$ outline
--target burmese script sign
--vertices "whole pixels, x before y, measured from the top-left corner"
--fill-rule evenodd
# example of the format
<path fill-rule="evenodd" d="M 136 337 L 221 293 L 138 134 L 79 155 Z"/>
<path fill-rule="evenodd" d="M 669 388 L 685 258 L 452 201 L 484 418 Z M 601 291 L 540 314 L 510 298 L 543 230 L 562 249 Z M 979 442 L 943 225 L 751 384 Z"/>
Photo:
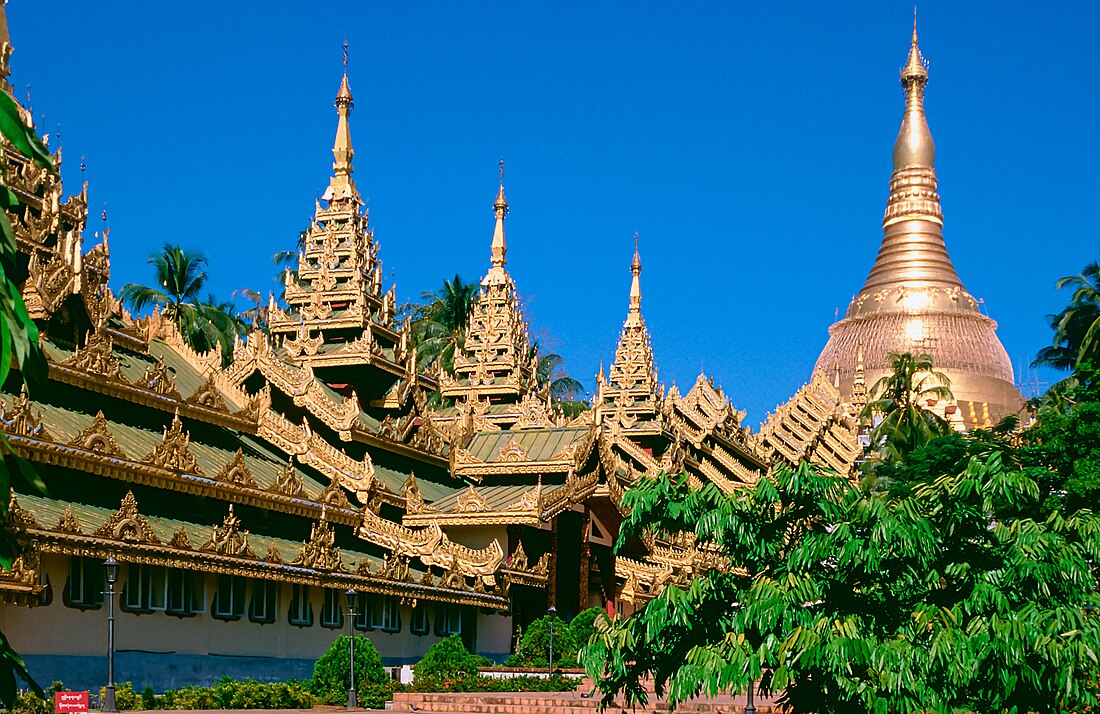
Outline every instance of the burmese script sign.
<path fill-rule="evenodd" d="M 72 714 L 89 712 L 89 692 L 55 692 L 55 712 L 58 714 Z"/>

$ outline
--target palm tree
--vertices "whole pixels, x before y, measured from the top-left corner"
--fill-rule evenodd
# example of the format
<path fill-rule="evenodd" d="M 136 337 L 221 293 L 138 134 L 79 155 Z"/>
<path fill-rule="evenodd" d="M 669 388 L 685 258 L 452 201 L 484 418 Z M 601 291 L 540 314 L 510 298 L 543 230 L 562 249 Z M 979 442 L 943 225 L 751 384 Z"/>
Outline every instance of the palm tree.
<path fill-rule="evenodd" d="M 284 287 L 280 298 L 285 298 L 285 286 L 289 280 L 296 279 L 298 274 L 299 255 L 305 250 L 308 233 L 308 229 L 300 231 L 296 245 L 296 249 L 292 251 L 278 251 L 272 255 L 272 263 L 274 267 L 278 268 L 277 279 Z"/>
<path fill-rule="evenodd" d="M 567 416 L 574 416 L 587 408 L 587 404 L 578 398 L 584 393 L 584 387 L 580 382 L 567 374 L 564 368 L 564 359 L 561 355 L 546 351 L 538 340 L 533 340 L 530 347 L 530 356 L 535 363 L 535 373 L 537 389 L 541 392 L 549 394 L 551 403 Z"/>
<path fill-rule="evenodd" d="M 252 306 L 239 312 L 237 316 L 244 323 L 248 324 L 252 330 L 258 330 L 266 332 L 268 328 L 268 301 L 258 292 L 249 288 L 240 288 L 232 293 L 232 299 L 242 298 L 247 300 Z"/>
<path fill-rule="evenodd" d="M 915 449 L 928 443 L 935 437 L 951 432 L 950 423 L 924 406 L 931 400 L 950 400 L 954 398 L 950 388 L 950 380 L 944 373 L 933 371 L 932 359 L 927 353 L 917 356 L 907 353 L 889 353 L 893 371 L 879 379 L 872 387 L 871 400 L 863 410 L 863 417 L 880 417 L 881 421 L 871 431 L 872 444 L 882 445 L 884 461 L 896 462 Z"/>
<path fill-rule="evenodd" d="M 1047 319 L 1054 332 L 1053 344 L 1040 350 L 1033 364 L 1049 366 L 1061 370 L 1075 370 L 1086 360 L 1096 361 L 1100 354 L 1100 262 L 1094 261 L 1087 265 L 1081 274 L 1060 278 L 1056 284 L 1057 290 L 1073 287 L 1069 305 L 1056 315 L 1048 315 Z"/>
<path fill-rule="evenodd" d="M 206 272 L 207 260 L 203 254 L 183 249 L 176 245 L 166 244 L 161 251 L 150 256 L 148 262 L 153 266 L 158 288 L 135 283 L 124 286 L 120 294 L 122 301 L 135 313 L 152 306 L 159 307 L 166 318 L 173 322 L 186 342 L 198 352 L 206 352 L 221 344 L 223 350 L 223 359 L 227 364 L 232 356 L 232 344 L 234 336 L 243 333 L 244 325 L 233 313 L 231 303 L 218 303 L 211 294 L 205 302 L 198 298 L 208 279 Z"/>
<path fill-rule="evenodd" d="M 426 302 L 413 308 L 411 316 L 412 323 L 411 336 L 418 355 L 418 366 L 422 367 L 438 361 L 441 369 L 453 375 L 455 352 L 461 349 L 467 324 L 478 296 L 478 284 L 464 281 L 457 273 L 452 280 L 445 280 L 439 291 L 422 293 L 422 297 Z"/>

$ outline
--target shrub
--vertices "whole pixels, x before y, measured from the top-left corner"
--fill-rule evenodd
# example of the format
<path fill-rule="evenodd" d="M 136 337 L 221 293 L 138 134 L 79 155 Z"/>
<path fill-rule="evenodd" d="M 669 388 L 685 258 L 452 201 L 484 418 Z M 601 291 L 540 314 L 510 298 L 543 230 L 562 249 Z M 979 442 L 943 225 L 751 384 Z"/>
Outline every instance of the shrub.
<path fill-rule="evenodd" d="M 115 688 L 115 699 L 116 707 L 119 711 L 128 710 L 138 710 L 142 708 L 142 703 L 141 696 L 133 691 L 132 683 L 126 682 L 124 683 L 116 683 Z M 100 702 L 102 703 L 106 694 L 106 688 L 101 686 L 100 693 Z"/>
<path fill-rule="evenodd" d="M 550 644 L 550 617 L 547 615 L 532 622 L 523 635 L 516 651 L 505 662 L 506 666 L 547 668 Z M 576 657 L 578 648 L 569 626 L 561 619 L 555 616 L 553 623 L 553 651 L 555 667 L 577 667 Z"/>
<path fill-rule="evenodd" d="M 426 684 L 428 680 L 443 683 L 469 677 L 477 677 L 479 666 L 486 666 L 491 663 L 487 658 L 469 652 L 462 641 L 459 635 L 452 635 L 432 645 L 420 662 L 414 666 L 414 687 L 418 682 Z"/>
<path fill-rule="evenodd" d="M 509 678 L 491 678 L 478 675 L 466 677 L 444 683 L 435 679 L 422 680 L 413 684 L 413 690 L 419 692 L 525 692 L 555 692 L 574 691 L 581 682 L 579 678 L 567 678 L 557 674 L 548 678 L 529 676 Z"/>
<path fill-rule="evenodd" d="M 328 651 L 317 660 L 314 669 L 314 674 L 309 686 L 313 694 L 323 703 L 334 705 L 346 704 L 348 698 L 350 657 L 349 652 L 350 637 L 343 635 L 338 637 Z M 383 706 L 387 696 L 392 696 L 392 688 L 378 652 L 369 639 L 358 634 L 355 638 L 355 676 L 358 702 L 361 706 L 376 708 Z"/>
<path fill-rule="evenodd" d="M 588 644 L 595 631 L 594 623 L 599 618 L 605 615 L 604 609 L 598 607 L 594 607 L 582 611 L 575 616 L 569 624 L 570 635 L 574 645 L 578 650 Z"/>
<path fill-rule="evenodd" d="M 30 691 L 20 694 L 10 709 L 8 714 L 53 714 L 54 708 L 53 700 L 55 692 L 67 691 L 60 681 L 55 681 L 45 689 L 46 699 L 42 699 Z"/>

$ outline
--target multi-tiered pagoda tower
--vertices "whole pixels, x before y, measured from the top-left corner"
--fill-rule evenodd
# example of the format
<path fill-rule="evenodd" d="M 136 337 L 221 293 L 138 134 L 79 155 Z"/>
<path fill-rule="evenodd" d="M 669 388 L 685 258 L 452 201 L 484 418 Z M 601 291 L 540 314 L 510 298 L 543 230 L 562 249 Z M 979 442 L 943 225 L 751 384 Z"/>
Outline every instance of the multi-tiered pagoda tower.
<path fill-rule="evenodd" d="M 943 219 L 934 167 L 935 146 L 926 119 L 923 102 L 929 71 L 919 48 L 915 23 L 911 48 L 900 78 L 906 97 L 904 117 L 894 148 L 890 193 L 883 222 L 884 235 L 878 256 L 862 289 L 851 302 L 844 318 L 830 327 L 830 338 L 814 368 L 837 380 L 843 395 L 851 401 L 854 391 L 861 391 L 857 371 L 865 371 L 865 390 L 890 370 L 889 352 L 929 353 L 936 369 L 947 374 L 964 423 L 970 427 L 988 425 L 1020 409 L 1023 399 L 1014 385 L 1013 371 L 1006 351 L 996 335 L 996 323 L 981 312 L 979 303 L 963 286 L 946 250 L 942 231 Z"/>

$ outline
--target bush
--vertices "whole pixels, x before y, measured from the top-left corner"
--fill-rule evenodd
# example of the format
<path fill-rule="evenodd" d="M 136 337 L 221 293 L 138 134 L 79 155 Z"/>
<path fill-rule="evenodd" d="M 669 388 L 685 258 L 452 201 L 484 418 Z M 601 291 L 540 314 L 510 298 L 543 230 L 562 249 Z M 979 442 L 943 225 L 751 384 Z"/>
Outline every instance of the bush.
<path fill-rule="evenodd" d="M 116 683 L 115 688 L 115 699 L 116 707 L 119 711 L 128 710 L 137 710 L 142 708 L 142 703 L 141 696 L 133 690 L 132 683 L 126 682 L 124 683 Z M 106 694 L 106 688 L 101 686 L 100 693 L 100 702 L 102 703 Z"/>
<path fill-rule="evenodd" d="M 599 618 L 605 616 L 605 612 L 602 608 L 594 607 L 582 611 L 575 616 L 569 624 L 570 635 L 574 645 L 578 650 L 588 644 L 595 631 L 594 623 Z"/>
<path fill-rule="evenodd" d="M 548 615 L 534 621 L 523 634 L 517 650 L 504 662 L 506 666 L 545 668 L 549 666 L 548 660 L 550 645 L 550 616 Z M 553 645 L 554 667 L 576 667 L 577 644 L 569 627 L 565 621 L 555 616 L 553 623 Z"/>
<path fill-rule="evenodd" d="M 323 703 L 333 705 L 346 704 L 349 690 L 349 672 L 350 660 L 349 649 L 350 637 L 343 635 L 338 637 L 328 651 L 316 661 L 310 687 L 312 693 Z M 355 637 L 355 673 L 357 696 L 360 706 L 379 709 L 392 694 L 392 685 L 383 667 L 381 658 L 375 647 L 367 637 L 359 635 Z"/>
<path fill-rule="evenodd" d="M 434 679 L 426 679 L 413 683 L 413 691 L 430 693 L 435 692 L 555 692 L 574 691 L 581 682 L 579 678 L 568 678 L 558 675 L 547 678 L 528 676 L 509 678 L 491 678 L 477 675 L 446 682 Z"/>
<path fill-rule="evenodd" d="M 30 691 L 20 694 L 8 714 L 54 714 L 53 694 L 59 691 L 67 691 L 60 681 L 55 681 L 45 689 L 46 699 L 42 699 Z"/>
<path fill-rule="evenodd" d="M 414 687 L 418 683 L 423 683 L 426 687 L 429 680 L 441 683 L 477 676 L 479 667 L 489 665 L 490 661 L 486 658 L 469 652 L 462 641 L 459 635 L 452 635 L 432 645 L 420 662 L 414 666 Z"/>

